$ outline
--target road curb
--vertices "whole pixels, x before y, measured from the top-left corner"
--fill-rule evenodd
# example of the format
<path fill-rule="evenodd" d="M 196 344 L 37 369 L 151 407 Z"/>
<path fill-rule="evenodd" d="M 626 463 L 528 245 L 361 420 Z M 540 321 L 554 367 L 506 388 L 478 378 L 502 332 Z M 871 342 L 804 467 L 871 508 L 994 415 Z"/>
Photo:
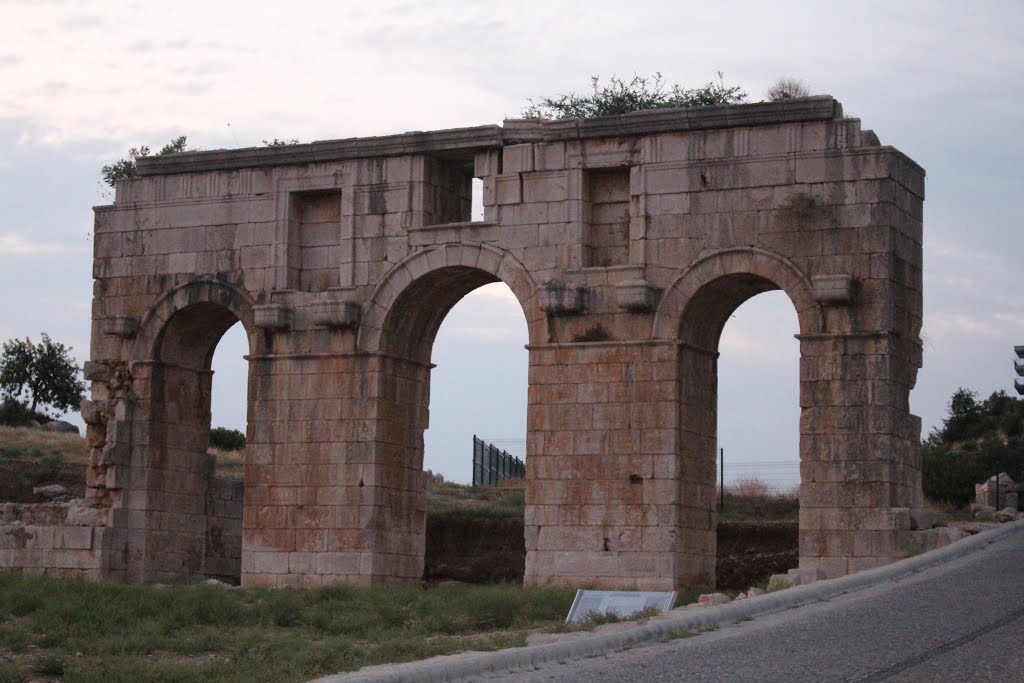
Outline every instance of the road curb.
<path fill-rule="evenodd" d="M 330 675 L 316 679 L 313 683 L 439 683 L 484 673 L 536 666 L 540 664 L 600 655 L 645 643 L 660 641 L 675 634 L 699 631 L 816 602 L 907 576 L 970 554 L 1006 537 L 1024 531 L 1024 519 L 973 535 L 942 548 L 881 567 L 834 579 L 820 581 L 715 607 L 681 609 L 620 630 L 573 637 L 562 641 L 488 652 L 470 652 L 405 663 L 368 667 L 356 672 Z"/>

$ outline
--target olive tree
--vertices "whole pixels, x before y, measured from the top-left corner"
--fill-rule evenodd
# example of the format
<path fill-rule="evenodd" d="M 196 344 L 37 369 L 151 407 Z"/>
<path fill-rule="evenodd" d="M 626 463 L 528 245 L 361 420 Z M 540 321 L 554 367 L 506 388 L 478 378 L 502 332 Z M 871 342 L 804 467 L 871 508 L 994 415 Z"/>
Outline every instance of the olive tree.
<path fill-rule="evenodd" d="M 71 348 L 53 341 L 43 332 L 41 341 L 34 345 L 30 339 L 15 339 L 5 342 L 0 357 L 0 393 L 5 399 L 26 405 L 31 413 L 36 413 L 37 409 L 49 409 L 63 413 L 79 406 L 84 393 L 85 385 L 79 378 L 79 369 L 70 355 Z"/>

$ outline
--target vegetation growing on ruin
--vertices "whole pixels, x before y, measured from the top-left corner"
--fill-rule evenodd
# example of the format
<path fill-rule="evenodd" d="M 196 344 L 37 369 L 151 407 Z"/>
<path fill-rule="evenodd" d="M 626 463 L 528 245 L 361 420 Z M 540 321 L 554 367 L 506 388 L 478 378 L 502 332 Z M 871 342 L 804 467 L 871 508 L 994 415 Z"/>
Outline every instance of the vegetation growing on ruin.
<path fill-rule="evenodd" d="M 986 400 L 979 400 L 976 392 L 961 387 L 952 395 L 943 425 L 933 431 L 922 443 L 922 472 L 924 493 L 927 498 L 961 507 L 974 500 L 974 486 L 1001 472 L 1005 472 L 1018 483 L 1024 478 L 1024 400 L 1014 398 L 1001 391 L 993 393 Z"/>
<path fill-rule="evenodd" d="M 812 95 L 807 85 L 802 80 L 790 77 L 784 77 L 779 79 L 767 90 L 766 95 L 769 101 L 775 102 L 789 99 L 807 97 Z"/>
<path fill-rule="evenodd" d="M 101 172 L 104 182 L 111 187 L 115 187 L 118 180 L 133 177 L 136 172 L 138 159 L 149 156 L 152 150 L 144 145 L 137 148 L 130 148 L 127 157 L 123 158 L 112 164 L 103 166 Z M 159 150 L 156 155 L 163 155 L 182 152 L 187 150 L 187 136 L 180 136 L 173 139 Z"/>
<path fill-rule="evenodd" d="M 538 119 L 589 118 L 618 115 L 643 110 L 741 103 L 746 100 L 747 95 L 739 86 L 725 85 L 723 73 L 718 72 L 718 81 L 712 80 L 699 88 L 688 89 L 677 83 L 669 85 L 660 72 L 650 76 L 634 75 L 629 81 L 612 74 L 607 83 L 602 83 L 600 76 L 592 76 L 591 81 L 591 93 L 581 94 L 573 92 L 529 101 L 529 105 L 522 110 L 522 117 Z"/>

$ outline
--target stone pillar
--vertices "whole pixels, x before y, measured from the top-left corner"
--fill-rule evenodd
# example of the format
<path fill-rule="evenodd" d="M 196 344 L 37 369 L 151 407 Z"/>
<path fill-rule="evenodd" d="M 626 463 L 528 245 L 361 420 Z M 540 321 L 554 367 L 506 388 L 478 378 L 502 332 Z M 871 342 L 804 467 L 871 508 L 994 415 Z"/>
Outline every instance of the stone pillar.
<path fill-rule="evenodd" d="M 690 569 L 679 527 L 680 512 L 679 459 L 676 449 L 677 392 L 675 345 L 671 343 L 594 342 L 530 346 L 530 362 L 525 532 L 527 553 L 525 583 L 535 585 L 595 585 L 611 588 L 647 590 L 672 590 Z"/>
<path fill-rule="evenodd" d="M 254 387 L 261 400 L 255 402 L 250 419 L 251 440 L 245 474 L 242 567 L 242 586 L 317 586 L 342 581 L 360 585 L 418 581 L 422 579 L 425 524 L 425 478 L 421 469 L 430 365 L 383 356 L 349 353 L 263 358 L 254 366 Z"/>
<path fill-rule="evenodd" d="M 801 335 L 801 442 L 800 567 L 818 569 L 830 578 L 892 562 L 905 554 L 906 535 L 910 528 L 910 508 L 920 504 L 920 419 L 909 414 L 905 343 L 893 334 Z"/>
<path fill-rule="evenodd" d="M 349 354 L 289 354 L 251 359 L 251 391 L 256 397 L 250 412 L 243 512 L 242 586 L 318 586 L 340 581 L 368 584 L 372 538 L 368 528 L 373 504 L 372 423 L 369 408 L 372 367 L 365 357 Z"/>
<path fill-rule="evenodd" d="M 131 581 L 173 583 L 193 581 L 202 575 L 205 545 L 207 488 L 212 464 L 206 452 L 209 438 L 211 371 L 154 362 L 137 364 L 132 368 L 141 409 L 133 429 L 128 481 L 120 506 L 112 511 L 112 525 L 117 531 L 110 536 L 118 546 L 111 549 L 110 560 L 113 575 Z"/>

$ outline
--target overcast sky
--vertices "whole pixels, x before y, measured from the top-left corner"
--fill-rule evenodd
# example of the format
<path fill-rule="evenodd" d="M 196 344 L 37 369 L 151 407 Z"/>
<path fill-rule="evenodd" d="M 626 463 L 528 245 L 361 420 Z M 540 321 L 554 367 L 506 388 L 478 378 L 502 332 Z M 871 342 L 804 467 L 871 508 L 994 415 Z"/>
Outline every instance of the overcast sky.
<path fill-rule="evenodd" d="M 1024 120 L 1024 4 L 1016 2 L 861 2 L 854 4 L 741 2 L 312 2 L 278 3 L 195 1 L 117 3 L 101 2 L 0 2 L 0 340 L 49 333 L 86 359 L 89 330 L 92 206 L 109 202 L 98 169 L 141 143 L 157 147 L 181 133 L 200 148 L 253 146 L 273 137 L 315 140 L 496 123 L 519 113 L 528 98 L 585 89 L 591 75 L 662 73 L 690 88 L 722 72 L 755 100 L 781 75 L 802 78 L 814 92 L 832 94 L 868 127 L 928 169 L 925 209 L 925 364 L 911 402 L 928 430 L 941 420 L 950 394 L 961 385 L 987 393 L 1012 389 L 1011 350 L 1024 340 L 1024 305 L 1017 285 Z M 437 340 L 426 466 L 456 480 L 468 480 L 470 436 L 521 437 L 525 432 L 526 331 L 522 313 L 506 293 L 493 286 L 468 297 L 450 314 Z M 771 292 L 745 304 L 726 328 L 720 365 L 720 443 L 732 460 L 797 460 L 797 320 L 785 296 Z M 217 349 L 214 424 L 244 427 L 244 344 L 234 329 Z"/>

